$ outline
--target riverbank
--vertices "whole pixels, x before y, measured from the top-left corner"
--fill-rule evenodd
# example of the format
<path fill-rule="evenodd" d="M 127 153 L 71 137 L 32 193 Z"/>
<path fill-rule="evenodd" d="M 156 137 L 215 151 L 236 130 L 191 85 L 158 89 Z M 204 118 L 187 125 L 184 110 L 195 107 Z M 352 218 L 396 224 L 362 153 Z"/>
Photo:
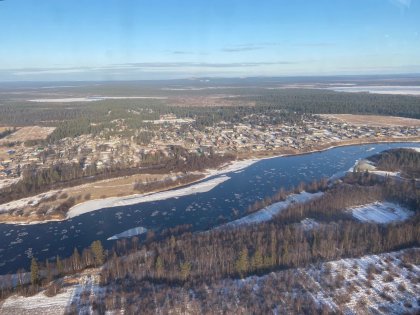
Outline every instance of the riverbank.
<path fill-rule="evenodd" d="M 200 192 L 201 186 L 214 187 L 230 178 L 220 181 L 216 176 L 221 176 L 231 172 L 239 172 L 248 167 L 260 161 L 285 156 L 290 156 L 315 153 L 325 151 L 337 147 L 368 144 L 390 143 L 401 142 L 401 143 L 420 142 L 420 137 L 412 137 L 403 139 L 387 138 L 379 138 L 374 141 L 369 141 L 353 140 L 337 142 L 332 142 L 324 144 L 304 150 L 294 150 L 288 149 L 284 150 L 261 152 L 255 152 L 247 154 L 239 155 L 237 160 L 223 165 L 215 169 L 210 169 L 196 174 L 200 178 L 177 185 L 171 186 L 141 194 L 133 194 L 132 189 L 123 195 L 113 196 L 108 196 L 104 198 L 94 198 L 91 200 L 80 200 L 63 215 L 41 219 L 38 217 L 19 217 L 13 216 L 8 213 L 0 214 L 0 223 L 15 224 L 35 224 L 54 221 L 60 221 L 90 212 L 105 208 L 151 201 L 166 199 L 183 195 L 196 193 Z M 216 181 L 212 182 L 212 177 L 216 177 Z"/>

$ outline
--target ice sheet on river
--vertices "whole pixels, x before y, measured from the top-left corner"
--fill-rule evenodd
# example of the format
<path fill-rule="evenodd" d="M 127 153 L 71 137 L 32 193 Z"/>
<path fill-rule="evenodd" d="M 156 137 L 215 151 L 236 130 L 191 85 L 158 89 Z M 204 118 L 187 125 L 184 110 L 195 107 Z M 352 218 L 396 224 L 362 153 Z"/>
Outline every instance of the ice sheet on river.
<path fill-rule="evenodd" d="M 297 203 L 304 203 L 314 199 L 319 198 L 324 194 L 321 192 L 315 193 L 313 194 L 305 192 L 301 192 L 300 194 L 294 194 L 287 197 L 285 201 L 275 203 L 256 212 L 236 220 L 217 227 L 217 229 L 224 228 L 228 228 L 237 227 L 243 225 L 258 223 L 271 220 L 276 215 L 291 205 Z"/>
<path fill-rule="evenodd" d="M 141 194 L 124 197 L 115 197 L 88 201 L 77 205 L 71 208 L 67 214 L 67 218 L 72 218 L 87 213 L 105 208 L 124 206 L 137 204 L 147 202 L 149 202 L 184 196 L 199 193 L 204 193 L 211 190 L 220 184 L 230 179 L 228 176 L 222 176 L 202 182 L 183 188 L 166 191 L 162 192 L 146 194 Z"/>
<path fill-rule="evenodd" d="M 110 237 L 106 240 L 117 240 L 123 238 L 128 238 L 146 233 L 147 231 L 147 229 L 143 227 L 136 227 L 115 235 L 111 237 Z"/>

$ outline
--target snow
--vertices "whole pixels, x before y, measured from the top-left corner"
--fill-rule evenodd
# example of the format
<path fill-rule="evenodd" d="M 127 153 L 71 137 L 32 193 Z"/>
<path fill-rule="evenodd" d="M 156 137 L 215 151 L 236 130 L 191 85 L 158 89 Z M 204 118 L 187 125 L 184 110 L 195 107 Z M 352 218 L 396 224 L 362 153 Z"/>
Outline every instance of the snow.
<path fill-rule="evenodd" d="M 107 240 L 117 240 L 117 239 L 133 237 L 134 236 L 143 234 L 147 232 L 147 229 L 143 227 L 137 227 L 125 231 L 108 238 Z"/>
<path fill-rule="evenodd" d="M 72 295 L 75 290 L 74 286 L 69 288 L 65 289 L 60 293 L 53 297 L 48 297 L 42 292 L 30 297 L 14 296 L 10 297 L 5 301 L 0 310 L 0 314 L 44 314 L 42 315 L 64 314 L 66 309 L 67 305 L 71 299 Z"/>
<path fill-rule="evenodd" d="M 341 87 L 332 87 L 328 89 L 340 92 L 351 92 L 356 93 L 365 92 L 377 94 L 400 95 L 420 95 L 420 86 L 343 86 Z"/>
<path fill-rule="evenodd" d="M 0 314 L 20 314 L 47 315 L 64 314 L 68 312 L 68 308 L 72 305 L 75 305 L 80 314 L 87 314 L 91 313 L 91 306 L 82 305 L 83 301 L 82 294 L 87 293 L 87 304 L 94 297 L 102 294 L 101 288 L 99 286 L 99 275 L 96 270 L 87 270 L 81 274 L 74 276 L 65 278 L 64 282 L 68 279 L 77 281 L 77 284 L 62 288 L 61 292 L 52 297 L 47 297 L 43 291 L 33 296 L 27 297 L 14 295 L 6 299 L 0 307 Z"/>
<path fill-rule="evenodd" d="M 319 290 L 313 294 L 315 301 L 319 304 L 326 304 L 331 306 L 333 310 L 341 309 L 346 314 L 364 313 L 363 308 L 370 311 L 368 313 L 378 313 L 401 314 L 409 311 L 415 313 L 420 309 L 417 299 L 420 293 L 419 288 L 413 280 L 418 276 L 420 269 L 417 265 L 412 265 L 408 268 L 402 263 L 401 258 L 405 251 L 396 252 L 377 255 L 369 255 L 354 259 L 343 259 L 322 264 L 321 268 L 314 266 L 308 269 L 302 271 L 309 277 L 319 286 Z M 332 286 L 326 285 L 328 278 L 333 279 L 339 275 L 345 279 L 343 286 L 334 290 Z M 343 294 L 349 298 L 338 307 L 334 301 L 337 301 L 336 297 Z M 370 280 L 367 271 L 369 266 L 373 266 L 380 272 L 372 274 Z M 405 287 L 405 290 L 400 290 L 401 285 Z M 326 272 L 327 264 L 330 271 Z M 406 307 L 409 303 L 412 307 Z M 392 278 L 387 279 L 388 276 L 392 276 Z M 414 249 L 416 252 L 420 249 Z"/>
<path fill-rule="evenodd" d="M 387 202 L 376 202 L 357 207 L 348 209 L 348 211 L 351 211 L 353 216 L 357 219 L 364 222 L 371 222 L 383 224 L 387 224 L 393 222 L 403 221 L 407 219 L 414 214 L 410 211 L 399 205 L 393 203 Z"/>
<path fill-rule="evenodd" d="M 215 229 L 225 228 L 229 228 L 258 223 L 268 221 L 272 219 L 283 210 L 296 203 L 304 203 L 314 199 L 320 198 L 324 193 L 320 192 L 312 194 L 306 192 L 302 192 L 299 194 L 294 194 L 287 197 L 285 201 L 278 202 L 273 204 L 258 211 L 241 218 L 222 225 Z"/>
<path fill-rule="evenodd" d="M 52 191 L 51 191 L 34 196 L 24 198 L 0 205 L 0 213 L 3 213 L 21 209 L 30 206 L 34 206 L 38 205 L 41 201 L 54 195 L 59 192 L 56 190 Z"/>
<path fill-rule="evenodd" d="M 306 218 L 300 222 L 300 224 L 305 231 L 308 231 L 313 229 L 319 227 L 320 224 L 315 220 L 311 218 Z"/>
<path fill-rule="evenodd" d="M 248 159 L 246 160 L 241 160 L 232 162 L 221 167 L 217 169 L 211 169 L 207 170 L 207 176 L 205 177 L 210 177 L 218 175 L 221 175 L 233 172 L 237 173 L 254 164 L 262 160 L 263 159 Z"/>
<path fill-rule="evenodd" d="M 106 96 L 94 96 L 90 97 L 77 97 L 59 98 L 37 99 L 27 100 L 31 102 L 44 103 L 54 103 L 58 102 L 62 103 L 67 102 L 89 102 L 105 100 L 109 99 L 113 100 L 124 99 L 167 99 L 167 97 L 142 96 L 130 96 L 112 97 Z"/>
<path fill-rule="evenodd" d="M 420 303 L 417 299 L 420 295 L 420 288 L 416 282 L 420 271 L 418 264 L 409 264 L 403 263 L 403 256 L 410 251 L 420 252 L 419 248 L 375 255 L 367 255 L 359 258 L 343 259 L 314 265 L 304 268 L 298 268 L 294 270 L 294 277 L 298 279 L 304 289 L 302 293 L 307 293 L 320 308 L 326 305 L 331 313 L 356 314 L 418 314 L 420 310 Z M 230 295 L 240 292 L 240 288 L 246 285 L 253 285 L 253 293 L 257 296 L 263 296 L 266 292 L 264 288 L 266 283 L 277 277 L 282 271 L 259 276 L 251 276 L 241 280 L 224 280 L 224 287 L 231 291 Z M 368 272 L 369 266 L 373 266 L 378 270 L 369 276 Z M 284 292 L 286 296 L 294 293 L 294 291 Z"/>
<path fill-rule="evenodd" d="M 124 197 L 113 197 L 104 199 L 88 201 L 77 205 L 71 208 L 67 214 L 67 218 L 73 218 L 80 215 L 105 208 L 109 208 L 123 206 L 138 204 L 142 203 L 162 200 L 200 193 L 204 193 L 210 191 L 220 184 L 230 179 L 228 176 L 221 176 L 216 178 L 202 182 L 183 188 L 148 194 L 140 194 Z"/>
<path fill-rule="evenodd" d="M 0 180 L 0 189 L 4 188 L 5 187 L 12 186 L 10 185 L 15 184 L 22 178 L 14 178 L 10 179 L 4 179 Z"/>
<path fill-rule="evenodd" d="M 420 153 L 420 147 L 408 147 L 404 149 L 410 149 L 415 151 L 419 153 Z"/>

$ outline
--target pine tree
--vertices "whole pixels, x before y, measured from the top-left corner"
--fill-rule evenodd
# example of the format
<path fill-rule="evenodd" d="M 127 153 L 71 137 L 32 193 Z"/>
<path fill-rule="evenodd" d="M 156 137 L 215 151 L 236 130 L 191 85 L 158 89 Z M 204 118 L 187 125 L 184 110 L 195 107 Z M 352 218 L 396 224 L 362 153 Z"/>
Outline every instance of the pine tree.
<path fill-rule="evenodd" d="M 253 259 L 253 266 L 254 270 L 258 270 L 262 268 L 263 266 L 263 259 L 262 252 L 258 247 L 254 254 Z"/>
<path fill-rule="evenodd" d="M 247 248 L 244 248 L 240 253 L 235 265 L 237 273 L 239 273 L 241 276 L 248 271 L 249 266 L 248 257 L 248 252 Z"/>
<path fill-rule="evenodd" d="M 156 260 L 155 267 L 156 272 L 156 276 L 159 278 L 162 277 L 163 273 L 163 269 L 164 267 L 162 258 L 159 255 Z"/>
<path fill-rule="evenodd" d="M 185 263 L 181 263 L 180 266 L 181 279 L 184 280 L 185 280 L 189 277 L 191 269 L 191 264 L 187 262 L 183 262 Z"/>
<path fill-rule="evenodd" d="M 104 262 L 105 256 L 103 247 L 100 241 L 98 240 L 91 243 L 91 249 L 94 256 L 95 267 L 102 265 Z"/>
<path fill-rule="evenodd" d="M 32 258 L 31 265 L 30 270 L 31 268 L 31 284 L 34 285 L 38 284 L 39 278 L 39 269 L 38 264 L 35 258 Z"/>
<path fill-rule="evenodd" d="M 64 270 L 63 265 L 61 261 L 59 256 L 57 254 L 56 261 L 56 266 L 58 274 L 59 275 L 61 275 L 62 274 Z"/>

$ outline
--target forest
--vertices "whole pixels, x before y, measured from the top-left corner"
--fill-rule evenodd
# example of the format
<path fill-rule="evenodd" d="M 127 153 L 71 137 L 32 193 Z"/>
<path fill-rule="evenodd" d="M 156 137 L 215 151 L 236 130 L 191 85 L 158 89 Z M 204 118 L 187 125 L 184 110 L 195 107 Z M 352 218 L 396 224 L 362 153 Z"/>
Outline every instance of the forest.
<path fill-rule="evenodd" d="M 375 155 L 369 158 L 370 162 L 371 160 L 379 170 L 394 172 L 399 170 L 404 178 L 420 178 L 420 152 L 413 149 L 391 149 L 393 150 L 388 150 Z"/>

